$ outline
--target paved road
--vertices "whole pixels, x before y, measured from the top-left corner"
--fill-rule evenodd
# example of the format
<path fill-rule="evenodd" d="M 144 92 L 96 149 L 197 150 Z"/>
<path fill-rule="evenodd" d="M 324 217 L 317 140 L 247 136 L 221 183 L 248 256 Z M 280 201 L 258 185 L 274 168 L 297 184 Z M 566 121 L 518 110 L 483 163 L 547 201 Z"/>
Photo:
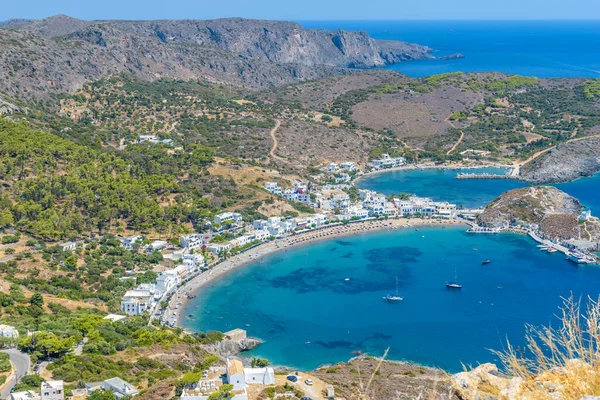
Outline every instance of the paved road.
<path fill-rule="evenodd" d="M 8 399 L 10 395 L 10 391 L 20 380 L 24 375 L 28 374 L 30 367 L 30 359 L 28 355 L 19 351 L 15 349 L 3 350 L 3 352 L 8 353 L 12 362 L 16 369 L 16 377 L 0 394 L 0 398 L 4 399 Z"/>

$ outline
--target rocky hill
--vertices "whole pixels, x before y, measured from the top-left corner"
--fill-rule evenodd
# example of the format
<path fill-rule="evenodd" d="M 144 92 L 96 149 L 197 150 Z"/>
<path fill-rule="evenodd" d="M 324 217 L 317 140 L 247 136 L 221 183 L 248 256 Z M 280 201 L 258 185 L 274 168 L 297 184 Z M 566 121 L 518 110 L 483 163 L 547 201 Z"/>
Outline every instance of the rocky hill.
<path fill-rule="evenodd" d="M 583 176 L 591 176 L 600 170 L 600 138 L 594 137 L 561 144 L 555 149 L 523 166 L 521 169 L 521 179 L 534 183 L 554 183 L 565 182 L 573 180 Z"/>
<path fill-rule="evenodd" d="M 431 57 L 427 47 L 395 41 L 375 41 L 364 32 L 336 31 L 304 29 L 298 23 L 239 19 L 224 19 L 208 21 L 83 21 L 62 15 L 35 21 L 8 21 L 0 26 L 0 70 L 7 79 L 0 80 L 0 91 L 10 95 L 36 99 L 48 97 L 48 92 L 73 92 L 84 84 L 106 76 L 125 72 L 147 81 L 160 78 L 183 79 L 199 79 L 257 89 L 275 87 L 283 84 L 335 75 L 352 73 L 356 69 L 376 67 L 408 60 Z"/>
<path fill-rule="evenodd" d="M 552 186 L 537 186 L 533 187 L 514 189 L 506 192 L 487 206 L 482 214 L 478 218 L 478 225 L 489 227 L 526 226 L 537 225 L 542 233 L 549 238 L 570 239 L 574 238 L 582 240 L 595 241 L 600 237 L 600 222 L 595 218 L 580 223 L 578 218 L 583 206 L 577 199 Z"/>

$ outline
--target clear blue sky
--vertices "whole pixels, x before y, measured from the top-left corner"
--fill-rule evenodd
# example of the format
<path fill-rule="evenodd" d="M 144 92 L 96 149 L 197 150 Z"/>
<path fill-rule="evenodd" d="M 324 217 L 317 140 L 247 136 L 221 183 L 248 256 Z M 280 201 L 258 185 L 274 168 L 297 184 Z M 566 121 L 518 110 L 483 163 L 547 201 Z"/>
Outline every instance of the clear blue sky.
<path fill-rule="evenodd" d="M 57 14 L 65 14 L 84 19 L 208 19 L 237 16 L 241 17 L 290 20 L 373 19 L 399 20 L 406 19 L 600 19 L 600 0 L 33 0 L 5 0 L 0 8 L 0 21 L 12 18 L 41 18 Z"/>

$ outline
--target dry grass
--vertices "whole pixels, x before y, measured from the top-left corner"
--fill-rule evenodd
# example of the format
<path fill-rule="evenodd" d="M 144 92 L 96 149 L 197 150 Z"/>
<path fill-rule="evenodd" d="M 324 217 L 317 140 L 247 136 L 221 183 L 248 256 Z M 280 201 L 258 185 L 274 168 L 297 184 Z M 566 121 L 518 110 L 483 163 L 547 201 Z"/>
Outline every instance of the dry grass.
<path fill-rule="evenodd" d="M 600 334 L 600 304 L 598 300 L 588 299 L 585 311 L 582 311 L 581 300 L 576 300 L 571 296 L 565 300 L 559 316 L 560 322 L 558 328 L 527 326 L 526 342 L 527 346 L 524 352 L 509 345 L 507 351 L 495 353 L 500 357 L 508 375 L 523 380 L 516 398 L 529 399 L 554 399 L 577 400 L 590 395 L 600 395 L 600 360 L 599 356 Z"/>

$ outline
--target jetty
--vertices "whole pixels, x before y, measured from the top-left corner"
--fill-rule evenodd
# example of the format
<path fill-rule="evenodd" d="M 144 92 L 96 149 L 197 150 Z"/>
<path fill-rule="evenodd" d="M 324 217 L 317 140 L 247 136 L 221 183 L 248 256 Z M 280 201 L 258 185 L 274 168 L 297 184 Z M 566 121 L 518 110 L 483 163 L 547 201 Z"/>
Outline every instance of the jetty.
<path fill-rule="evenodd" d="M 473 224 L 470 224 L 471 228 L 467 230 L 467 233 L 474 234 L 496 234 L 502 232 L 502 228 L 496 228 L 484 227 Z"/>
<path fill-rule="evenodd" d="M 477 173 L 460 173 L 456 175 L 456 179 L 461 179 L 459 180 L 466 179 L 512 179 L 510 180 L 518 179 L 518 177 L 510 173 L 505 174 Z"/>

